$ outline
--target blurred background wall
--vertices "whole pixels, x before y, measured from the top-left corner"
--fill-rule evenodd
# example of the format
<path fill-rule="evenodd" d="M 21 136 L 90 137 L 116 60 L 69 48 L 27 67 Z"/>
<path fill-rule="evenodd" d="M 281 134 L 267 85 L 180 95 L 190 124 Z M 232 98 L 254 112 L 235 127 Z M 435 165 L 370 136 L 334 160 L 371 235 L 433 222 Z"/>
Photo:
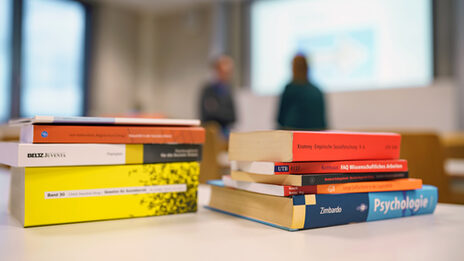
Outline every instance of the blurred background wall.
<path fill-rule="evenodd" d="M 176 0 L 161 0 L 157 1 L 143 0 L 132 1 L 120 0 L 88 0 L 82 2 L 90 8 L 89 18 L 90 50 L 88 56 L 88 86 L 86 111 L 90 115 L 102 115 L 122 113 L 159 113 L 168 117 L 183 118 L 198 118 L 198 101 L 201 89 L 211 77 L 210 60 L 221 53 L 227 53 L 234 59 L 236 66 L 234 81 L 239 121 L 234 128 L 238 130 L 267 129 L 275 127 L 275 116 L 278 99 L 277 95 L 257 95 L 250 87 L 250 29 L 250 1 L 200 0 L 196 1 Z M 464 128 L 464 106 L 461 101 L 464 97 L 464 17 L 464 4 L 458 0 L 431 1 L 433 10 L 434 80 L 426 86 L 405 86 L 401 88 L 384 88 L 372 90 L 334 91 L 327 92 L 327 106 L 329 126 L 336 129 L 377 128 L 423 128 L 441 131 L 450 131 Z"/>

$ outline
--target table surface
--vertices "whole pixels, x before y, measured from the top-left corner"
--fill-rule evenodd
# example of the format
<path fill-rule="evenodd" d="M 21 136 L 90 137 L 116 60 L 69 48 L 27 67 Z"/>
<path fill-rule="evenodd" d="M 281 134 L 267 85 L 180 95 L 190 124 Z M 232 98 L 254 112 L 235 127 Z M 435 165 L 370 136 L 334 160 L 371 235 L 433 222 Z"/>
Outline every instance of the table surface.
<path fill-rule="evenodd" d="M 7 205 L 9 186 L 9 172 L 5 169 L 0 169 L 0 260 L 189 260 L 251 260 L 304 260 L 321 258 L 325 259 L 359 260 L 464 260 L 464 249 L 461 240 L 464 240 L 464 206 L 438 204 L 435 214 L 397 219 L 353 224 L 293 232 L 286 231 L 243 219 L 208 210 L 203 207 L 209 197 L 209 187 L 200 185 L 199 200 L 200 206 L 197 213 L 155 217 L 139 218 L 26 228 L 22 228 L 19 223 L 8 214 Z"/>

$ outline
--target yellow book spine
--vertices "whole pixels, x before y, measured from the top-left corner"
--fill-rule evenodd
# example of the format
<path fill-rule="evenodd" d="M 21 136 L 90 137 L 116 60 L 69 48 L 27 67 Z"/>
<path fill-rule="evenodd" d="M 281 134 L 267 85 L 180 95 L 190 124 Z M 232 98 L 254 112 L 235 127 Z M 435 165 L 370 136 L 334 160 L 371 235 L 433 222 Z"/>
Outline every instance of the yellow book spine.
<path fill-rule="evenodd" d="M 25 168 L 24 177 L 25 201 L 24 226 L 32 226 L 122 218 L 163 215 L 191 212 L 197 211 L 197 195 L 199 168 L 199 162 L 178 162 L 174 163 L 167 163 L 136 165 L 60 167 L 43 167 Z"/>

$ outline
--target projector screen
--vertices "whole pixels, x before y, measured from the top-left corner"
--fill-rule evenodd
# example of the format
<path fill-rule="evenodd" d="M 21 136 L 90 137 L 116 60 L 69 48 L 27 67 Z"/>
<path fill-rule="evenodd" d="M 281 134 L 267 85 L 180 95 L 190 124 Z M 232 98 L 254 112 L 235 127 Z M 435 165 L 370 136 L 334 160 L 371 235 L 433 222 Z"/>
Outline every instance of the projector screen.
<path fill-rule="evenodd" d="M 251 87 L 254 92 L 263 95 L 276 95 L 281 93 L 284 87 L 291 79 L 291 60 L 295 54 L 305 54 L 308 58 L 310 67 L 309 72 L 310 80 L 326 92 L 403 87 L 415 87 L 430 84 L 433 79 L 433 37 L 432 33 L 433 21 L 431 0 L 269 0 L 265 1 L 254 1 L 251 6 Z"/>

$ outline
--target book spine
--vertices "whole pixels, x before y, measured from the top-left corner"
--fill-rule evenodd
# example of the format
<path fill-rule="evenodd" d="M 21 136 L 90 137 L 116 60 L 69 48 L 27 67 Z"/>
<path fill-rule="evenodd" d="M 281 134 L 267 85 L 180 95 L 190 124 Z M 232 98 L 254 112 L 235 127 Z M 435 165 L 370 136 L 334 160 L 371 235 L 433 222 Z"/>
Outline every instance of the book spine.
<path fill-rule="evenodd" d="M 120 144 L 18 144 L 14 144 L 18 151 L 18 160 L 9 165 L 17 167 L 63 166 L 100 165 L 148 164 L 152 163 L 181 162 L 201 161 L 201 144 L 130 144 L 126 145 Z"/>
<path fill-rule="evenodd" d="M 274 174 L 301 174 L 324 173 L 355 173 L 378 172 L 403 172 L 408 170 L 407 160 L 366 160 L 364 161 L 346 161 L 324 162 L 293 162 L 289 163 L 281 162 L 275 162 Z"/>
<path fill-rule="evenodd" d="M 401 135 L 391 134 L 354 134 L 334 133 L 326 132 L 316 133 L 293 132 L 293 143 L 292 147 L 293 157 L 292 161 L 331 161 L 352 160 L 399 159 L 400 145 Z"/>
<path fill-rule="evenodd" d="M 378 181 L 395 179 L 404 178 L 408 178 L 408 171 L 404 172 L 393 172 L 371 173 L 361 173 L 347 174 L 343 173 L 333 174 L 321 174 L 301 175 L 301 186 L 313 185 L 336 184 L 356 182 L 369 181 Z"/>
<path fill-rule="evenodd" d="M 203 127 L 169 127 L 147 126 L 89 126 L 67 125 L 32 125 L 26 126 L 25 130 L 21 132 L 21 142 L 30 143 L 99 143 L 122 144 L 142 144 L 157 143 L 162 144 L 171 143 L 200 144 L 204 143 L 205 136 Z M 33 128 L 30 130 L 26 127 Z"/>
<path fill-rule="evenodd" d="M 25 191 L 24 192 L 24 226 L 32 226 L 124 218 L 173 214 L 192 212 L 197 211 L 197 198 L 199 167 L 199 162 L 177 162 L 175 163 L 145 164 L 141 165 L 61 167 L 13 168 L 13 170 L 24 170 Z"/>
<path fill-rule="evenodd" d="M 418 189 L 422 187 L 422 179 L 396 179 L 394 180 L 380 181 L 358 182 L 335 184 L 317 185 L 317 194 L 330 194 L 349 193 L 372 192 L 394 191 L 405 190 L 411 190 Z"/>
<path fill-rule="evenodd" d="M 283 186 L 284 190 L 284 196 L 302 195 L 307 194 L 311 194 L 316 193 L 316 186 Z"/>
<path fill-rule="evenodd" d="M 437 202 L 438 197 L 437 188 L 432 186 L 423 186 L 422 189 L 407 191 L 400 191 L 369 193 L 338 194 L 336 195 L 315 195 L 315 200 L 305 200 L 305 197 L 309 197 L 314 195 L 301 195 L 293 197 L 294 207 L 299 208 L 301 205 L 304 209 L 303 214 L 303 221 L 300 228 L 309 228 L 324 227 L 352 223 L 388 219 L 426 214 L 430 214 L 434 212 Z M 301 219 L 301 217 L 296 218 Z"/>

